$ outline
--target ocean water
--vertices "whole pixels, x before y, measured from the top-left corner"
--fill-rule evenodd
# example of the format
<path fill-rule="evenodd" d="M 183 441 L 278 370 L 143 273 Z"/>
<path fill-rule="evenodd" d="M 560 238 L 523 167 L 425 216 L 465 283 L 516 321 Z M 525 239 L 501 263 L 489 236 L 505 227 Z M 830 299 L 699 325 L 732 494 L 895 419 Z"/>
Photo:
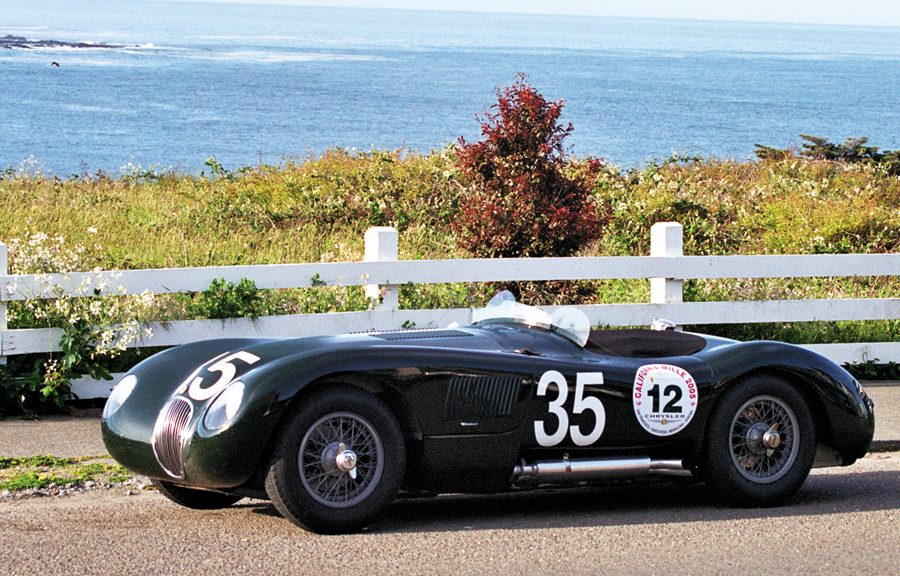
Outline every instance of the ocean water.
<path fill-rule="evenodd" d="M 564 120 L 573 122 L 570 150 L 579 156 L 596 155 L 627 168 L 674 154 L 751 158 L 754 142 L 780 147 L 799 142 L 800 132 L 826 136 L 836 141 L 865 134 L 880 148 L 900 149 L 900 29 L 431 12 L 117 0 L 70 2 L 66 0 L 0 1 L 0 34 L 69 41 L 120 44 L 125 48 L 0 50 L 0 168 L 21 167 L 63 175 L 101 170 L 115 174 L 134 165 L 197 172 L 211 155 L 228 168 L 317 154 L 332 146 L 359 149 L 404 147 L 424 152 L 479 133 L 475 116 L 494 103 L 496 87 L 511 84 L 521 71 L 549 99 L 565 99 Z"/>

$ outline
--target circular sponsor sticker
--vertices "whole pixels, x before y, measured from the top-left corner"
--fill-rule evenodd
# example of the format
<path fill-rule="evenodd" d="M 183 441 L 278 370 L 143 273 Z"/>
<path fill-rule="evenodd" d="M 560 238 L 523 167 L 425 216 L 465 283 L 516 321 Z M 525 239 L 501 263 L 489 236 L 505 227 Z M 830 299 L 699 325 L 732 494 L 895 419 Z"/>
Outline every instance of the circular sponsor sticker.
<path fill-rule="evenodd" d="M 636 417 L 644 429 L 656 436 L 668 436 L 676 433 L 685 428 L 694 416 L 698 400 L 698 391 L 695 381 L 687 371 L 677 366 L 664 364 L 653 364 L 640 367 L 636 374 L 633 390 L 633 405 Z"/>

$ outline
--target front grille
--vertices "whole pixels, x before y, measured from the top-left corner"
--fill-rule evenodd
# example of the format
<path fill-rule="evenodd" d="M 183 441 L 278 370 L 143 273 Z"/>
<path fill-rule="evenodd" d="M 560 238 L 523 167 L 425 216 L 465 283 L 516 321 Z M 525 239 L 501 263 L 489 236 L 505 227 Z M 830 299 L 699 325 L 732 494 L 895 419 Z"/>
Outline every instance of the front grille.
<path fill-rule="evenodd" d="M 491 376 L 469 375 L 452 377 L 449 384 L 445 405 L 446 414 L 449 419 L 474 419 L 488 417 L 505 417 L 511 414 L 523 381 L 522 377 L 514 376 Z"/>
<path fill-rule="evenodd" d="M 192 404 L 182 397 L 175 397 L 166 405 L 155 423 L 152 440 L 152 446 L 158 462 L 169 475 L 180 480 L 184 477 L 182 454 L 187 438 L 187 428 L 190 423 L 193 411 Z"/>

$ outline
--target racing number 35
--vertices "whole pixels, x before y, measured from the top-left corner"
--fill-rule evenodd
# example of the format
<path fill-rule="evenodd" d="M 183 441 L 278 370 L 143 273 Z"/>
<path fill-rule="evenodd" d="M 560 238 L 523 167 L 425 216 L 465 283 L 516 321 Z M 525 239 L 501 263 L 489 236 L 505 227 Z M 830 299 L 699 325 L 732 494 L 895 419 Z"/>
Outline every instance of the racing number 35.
<path fill-rule="evenodd" d="M 568 385 L 563 375 L 559 371 L 552 370 L 544 373 L 539 381 L 536 395 L 540 397 L 547 395 L 549 384 L 555 384 L 558 396 L 549 402 L 548 411 L 558 419 L 557 429 L 549 432 L 544 420 L 538 420 L 534 422 L 535 437 L 539 445 L 547 447 L 556 445 L 562 442 L 568 433 L 576 446 L 587 446 L 597 441 L 603 433 L 606 418 L 605 409 L 600 399 L 592 396 L 584 397 L 584 386 L 589 385 L 603 385 L 603 376 L 601 372 L 578 373 L 576 379 L 575 398 L 571 413 L 578 415 L 586 411 L 594 413 L 595 421 L 593 429 L 584 434 L 578 425 L 569 426 L 569 415 L 564 407 L 568 394 Z"/>

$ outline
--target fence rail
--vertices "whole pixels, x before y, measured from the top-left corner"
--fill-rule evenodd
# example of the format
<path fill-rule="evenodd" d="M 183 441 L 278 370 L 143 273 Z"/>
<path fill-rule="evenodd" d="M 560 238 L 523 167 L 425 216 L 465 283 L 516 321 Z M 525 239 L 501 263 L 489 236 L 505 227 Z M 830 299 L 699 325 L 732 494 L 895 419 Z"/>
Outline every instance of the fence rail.
<path fill-rule="evenodd" d="M 650 279 L 649 303 L 579 306 L 595 325 L 625 326 L 646 325 L 654 317 L 664 317 L 681 324 L 715 324 L 900 319 L 900 298 L 699 302 L 683 302 L 682 282 L 689 279 L 900 276 L 900 254 L 826 255 L 686 256 L 682 255 L 682 227 L 675 223 L 658 223 L 651 228 L 651 256 L 510 259 L 398 260 L 398 232 L 389 228 L 373 228 L 366 232 L 366 262 L 261 265 L 117 271 L 114 285 L 134 294 L 147 290 L 160 294 L 204 291 L 215 278 L 238 283 L 243 278 L 253 279 L 259 289 L 312 288 L 323 286 L 366 286 L 367 295 L 379 302 L 371 311 L 265 317 L 252 321 L 246 319 L 181 321 L 153 324 L 153 335 L 135 346 L 166 346 L 215 337 L 248 336 L 306 336 L 370 330 L 396 329 L 413 324 L 418 327 L 444 326 L 452 322 L 468 323 L 471 312 L 467 309 L 406 310 L 399 307 L 397 286 L 406 284 L 601 279 Z M 31 298 L 52 298 L 61 292 L 44 290 L 48 284 L 60 287 L 63 294 L 85 294 L 85 284 L 97 274 L 46 275 L 7 275 L 6 247 L 0 244 L 0 361 L 7 356 L 58 351 L 60 329 L 6 329 L 6 303 Z M 807 346 L 841 363 L 871 360 L 900 361 L 900 342 L 852 343 Z"/>
<path fill-rule="evenodd" d="M 335 286 L 429 284 L 475 282 L 665 278 L 683 280 L 689 279 L 839 277 L 897 275 L 900 268 L 900 254 L 857 254 L 852 255 L 774 255 L 752 256 L 599 257 L 498 259 L 415 260 L 364 262 L 288 264 L 130 270 L 118 272 L 115 284 L 134 294 L 147 289 L 157 294 L 198 292 L 207 289 L 212 281 L 219 278 L 234 282 L 251 277 L 259 289 L 311 288 L 322 285 Z M 7 287 L 0 301 L 9 301 L 56 297 L 45 291 L 47 281 L 61 288 L 61 294 L 75 295 L 86 287 L 93 288 L 89 280 L 98 276 L 93 273 L 73 273 L 66 275 L 0 275 L 0 285 Z M 109 288 L 104 288 L 97 295 L 109 295 Z"/>

